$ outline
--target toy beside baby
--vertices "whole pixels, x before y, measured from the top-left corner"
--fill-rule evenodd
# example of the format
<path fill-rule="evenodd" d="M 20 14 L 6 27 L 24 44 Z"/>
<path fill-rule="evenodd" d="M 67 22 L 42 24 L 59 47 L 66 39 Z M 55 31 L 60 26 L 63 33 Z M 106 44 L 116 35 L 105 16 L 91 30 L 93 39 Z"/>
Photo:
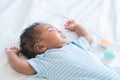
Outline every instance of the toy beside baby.
<path fill-rule="evenodd" d="M 119 50 L 120 46 L 116 44 L 116 43 L 111 41 L 108 39 L 101 39 L 99 43 L 99 45 L 101 49 L 103 52 L 103 57 L 104 61 L 108 62 L 106 63 L 110 63 L 115 62 L 113 61 L 117 59 L 118 61 L 118 59 L 120 55 L 120 54 Z"/>

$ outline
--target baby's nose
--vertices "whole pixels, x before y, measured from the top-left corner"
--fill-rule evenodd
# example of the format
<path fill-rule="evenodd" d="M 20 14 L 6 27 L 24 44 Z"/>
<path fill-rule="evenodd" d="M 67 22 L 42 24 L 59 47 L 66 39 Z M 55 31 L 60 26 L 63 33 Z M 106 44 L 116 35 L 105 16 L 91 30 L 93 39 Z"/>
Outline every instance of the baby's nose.
<path fill-rule="evenodd" d="M 60 30 L 56 30 L 60 33 L 62 33 L 62 31 Z"/>

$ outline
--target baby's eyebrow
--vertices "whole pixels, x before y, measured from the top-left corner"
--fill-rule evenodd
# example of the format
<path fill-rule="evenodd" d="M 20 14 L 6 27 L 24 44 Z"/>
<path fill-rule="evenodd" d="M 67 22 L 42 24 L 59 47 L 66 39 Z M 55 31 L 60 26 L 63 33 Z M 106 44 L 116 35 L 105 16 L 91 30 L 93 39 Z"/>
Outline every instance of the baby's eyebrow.
<path fill-rule="evenodd" d="M 46 28 L 48 29 L 47 30 L 51 29 L 49 28 L 54 28 L 56 27 L 50 26 Z"/>

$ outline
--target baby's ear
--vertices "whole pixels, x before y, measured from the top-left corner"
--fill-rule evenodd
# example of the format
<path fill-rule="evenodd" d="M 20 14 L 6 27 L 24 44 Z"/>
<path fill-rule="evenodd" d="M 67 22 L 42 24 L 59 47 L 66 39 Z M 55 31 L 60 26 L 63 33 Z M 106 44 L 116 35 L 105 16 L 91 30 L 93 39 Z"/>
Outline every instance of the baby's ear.
<path fill-rule="evenodd" d="M 42 53 L 46 51 L 47 49 L 48 48 L 44 46 L 40 43 L 36 43 L 34 46 L 34 49 L 36 53 Z"/>

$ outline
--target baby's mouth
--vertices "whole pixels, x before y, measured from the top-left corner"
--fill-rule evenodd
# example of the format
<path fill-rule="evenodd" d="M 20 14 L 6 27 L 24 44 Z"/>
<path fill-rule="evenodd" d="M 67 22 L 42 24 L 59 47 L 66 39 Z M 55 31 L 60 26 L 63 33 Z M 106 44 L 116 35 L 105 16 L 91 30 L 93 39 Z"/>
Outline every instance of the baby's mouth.
<path fill-rule="evenodd" d="M 61 37 L 66 38 L 65 34 L 62 34 Z"/>

